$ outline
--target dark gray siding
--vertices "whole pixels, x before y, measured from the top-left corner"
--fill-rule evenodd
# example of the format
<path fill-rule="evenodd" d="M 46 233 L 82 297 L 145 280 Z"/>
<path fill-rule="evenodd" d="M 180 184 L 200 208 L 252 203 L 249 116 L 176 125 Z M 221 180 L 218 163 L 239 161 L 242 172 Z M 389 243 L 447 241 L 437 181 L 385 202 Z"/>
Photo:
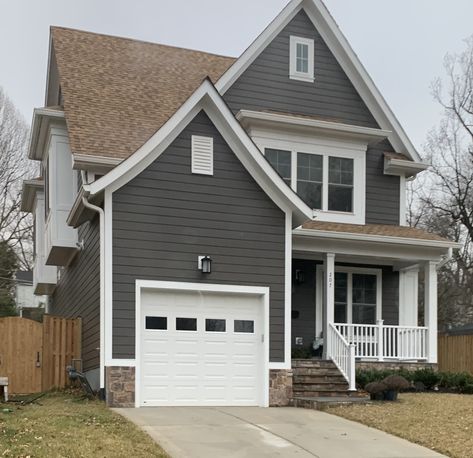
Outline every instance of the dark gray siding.
<path fill-rule="evenodd" d="M 99 220 L 97 216 L 93 221 L 83 224 L 79 229 L 79 239 L 84 241 L 84 249 L 78 253 L 69 267 L 64 268 L 58 285 L 51 299 L 51 314 L 71 318 L 82 317 L 82 356 L 85 372 L 99 367 L 99 353 L 98 349 L 100 345 L 100 269 Z"/>
<path fill-rule="evenodd" d="M 293 260 L 293 269 L 292 310 L 298 313 L 298 317 L 292 317 L 292 345 L 295 346 L 295 337 L 303 337 L 303 347 L 309 347 L 315 336 L 315 321 L 316 267 L 317 263 L 313 261 L 301 260 Z M 295 270 L 301 270 L 304 275 L 304 282 L 299 284 L 295 283 Z"/>
<path fill-rule="evenodd" d="M 374 147 L 369 148 L 367 152 L 366 163 L 366 223 L 396 225 L 400 225 L 400 177 L 394 176 L 384 175 L 384 151 L 392 151 L 392 148 L 387 141 Z"/>
<path fill-rule="evenodd" d="M 133 358 L 135 354 L 135 280 L 140 279 L 270 286 L 270 353 L 272 361 L 283 361 L 284 325 L 284 278 L 285 216 L 259 187 L 240 163 L 206 115 L 202 111 L 158 159 L 137 177 L 113 194 L 113 357 L 118 358 Z M 214 176 L 191 175 L 191 138 L 193 134 L 214 137 Z M 205 277 L 196 269 L 197 256 L 209 253 L 213 260 L 212 273 Z"/>
<path fill-rule="evenodd" d="M 377 123 L 320 35 L 304 11 L 300 11 L 280 33 L 255 60 L 226 93 L 223 97 L 235 113 L 241 109 L 272 110 L 307 115 L 312 115 L 339 120 L 346 123 L 371 127 L 378 127 Z M 315 83 L 310 83 L 289 79 L 289 41 L 291 35 L 315 39 Z"/>
<path fill-rule="evenodd" d="M 304 341 L 304 347 L 310 347 L 315 335 L 315 324 L 316 266 L 322 262 L 318 261 L 311 261 L 294 259 L 293 264 L 292 309 L 299 312 L 299 318 L 292 318 L 292 346 L 295 347 L 295 337 L 303 337 Z M 399 273 L 394 271 L 391 267 L 385 266 L 350 264 L 335 264 L 356 267 L 375 268 L 382 269 L 382 317 L 386 325 L 398 325 L 399 309 Z M 301 284 L 294 283 L 294 274 L 296 269 L 304 270 L 305 281 Z"/>

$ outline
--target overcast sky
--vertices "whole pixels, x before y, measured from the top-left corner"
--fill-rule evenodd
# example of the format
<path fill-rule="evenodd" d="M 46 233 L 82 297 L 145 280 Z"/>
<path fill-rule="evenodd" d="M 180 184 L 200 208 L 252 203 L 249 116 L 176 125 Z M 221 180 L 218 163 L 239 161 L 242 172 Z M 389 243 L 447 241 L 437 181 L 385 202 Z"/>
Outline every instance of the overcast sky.
<path fill-rule="evenodd" d="M 0 0 L 0 84 L 30 123 L 33 108 L 44 105 L 44 96 L 48 47 L 49 25 L 58 25 L 202 50 L 237 57 L 279 12 L 289 0 L 35 0 Z M 354 49 L 415 144 L 420 150 L 429 129 L 439 121 L 440 111 L 430 95 L 430 84 L 434 77 L 442 75 L 443 56 L 448 52 L 461 52 L 464 48 L 464 39 L 473 33 L 473 0 L 326 0 L 326 4 Z"/>

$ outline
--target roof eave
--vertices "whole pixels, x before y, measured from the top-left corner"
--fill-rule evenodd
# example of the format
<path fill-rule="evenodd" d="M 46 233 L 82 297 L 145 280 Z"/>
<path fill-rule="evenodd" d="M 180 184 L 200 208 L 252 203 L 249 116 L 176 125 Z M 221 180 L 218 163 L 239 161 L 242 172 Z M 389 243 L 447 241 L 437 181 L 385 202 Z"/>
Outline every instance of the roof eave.
<path fill-rule="evenodd" d="M 446 249 L 457 249 L 461 248 L 462 244 L 446 240 L 434 240 L 406 237 L 401 237 L 380 235 L 362 234 L 350 232 L 331 231 L 323 230 L 298 228 L 293 231 L 293 235 L 307 237 L 312 237 L 332 239 L 341 239 L 357 241 L 403 245 L 412 245 L 417 246 L 421 245 L 427 247 Z"/>
<path fill-rule="evenodd" d="M 36 192 L 43 190 L 44 186 L 44 182 L 41 180 L 24 180 L 22 186 L 21 204 L 20 209 L 23 212 L 31 213 L 34 209 L 34 204 Z"/>
<path fill-rule="evenodd" d="M 63 111 L 50 109 L 46 108 L 35 108 L 33 112 L 33 117 L 28 149 L 28 158 L 32 160 L 42 160 L 44 151 L 43 151 L 46 138 L 47 128 L 51 122 L 65 122 L 65 116 Z"/>
<path fill-rule="evenodd" d="M 429 168 L 429 164 L 422 162 L 417 162 L 400 159 L 392 158 L 385 158 L 384 163 L 384 174 L 389 175 L 401 175 L 407 177 L 411 177 L 416 175 L 421 172 L 426 170 Z"/>

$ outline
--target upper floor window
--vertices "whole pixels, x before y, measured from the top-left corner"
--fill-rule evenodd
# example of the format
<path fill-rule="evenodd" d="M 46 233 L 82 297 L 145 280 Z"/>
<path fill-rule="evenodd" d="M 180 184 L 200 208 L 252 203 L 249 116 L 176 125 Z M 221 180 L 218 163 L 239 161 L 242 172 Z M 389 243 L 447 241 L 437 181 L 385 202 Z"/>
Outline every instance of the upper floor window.
<path fill-rule="evenodd" d="M 267 146 L 259 145 L 269 162 L 284 180 L 301 198 L 308 206 L 315 210 L 319 210 L 316 215 L 317 220 L 346 223 L 365 224 L 366 152 L 360 149 L 345 147 L 337 147 L 327 144 L 302 144 L 273 141 L 269 140 L 264 140 Z"/>
<path fill-rule="evenodd" d="M 314 81 L 314 40 L 295 36 L 290 36 L 290 79 L 312 82 Z"/>

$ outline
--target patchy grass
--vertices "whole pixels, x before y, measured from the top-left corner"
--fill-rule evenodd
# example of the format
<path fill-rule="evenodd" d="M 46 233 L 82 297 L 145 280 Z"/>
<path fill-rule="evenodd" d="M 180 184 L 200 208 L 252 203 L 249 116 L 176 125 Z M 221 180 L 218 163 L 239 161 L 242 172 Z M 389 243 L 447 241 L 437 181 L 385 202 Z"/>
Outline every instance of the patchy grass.
<path fill-rule="evenodd" d="M 469 395 L 430 393 L 404 393 L 399 396 L 399 402 L 379 402 L 363 405 L 341 406 L 328 409 L 327 412 L 379 429 L 398 436 L 454 458 L 469 458 L 473 456 L 473 396 Z"/>
<path fill-rule="evenodd" d="M 0 457 L 22 457 L 41 458 L 64 457 L 70 458 L 89 457 L 135 457 L 167 457 L 164 451 L 145 433 L 121 416 L 108 409 L 102 402 L 87 400 L 70 393 L 51 393 L 38 400 L 38 404 L 19 406 L 14 403 L 0 404 Z M 12 412 L 3 411 L 10 408 Z"/>

